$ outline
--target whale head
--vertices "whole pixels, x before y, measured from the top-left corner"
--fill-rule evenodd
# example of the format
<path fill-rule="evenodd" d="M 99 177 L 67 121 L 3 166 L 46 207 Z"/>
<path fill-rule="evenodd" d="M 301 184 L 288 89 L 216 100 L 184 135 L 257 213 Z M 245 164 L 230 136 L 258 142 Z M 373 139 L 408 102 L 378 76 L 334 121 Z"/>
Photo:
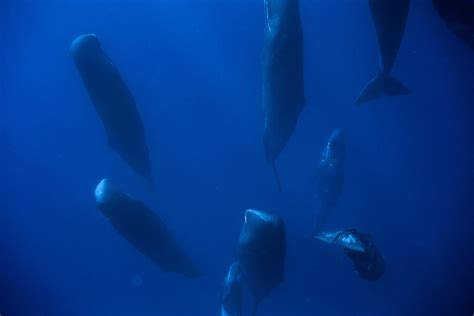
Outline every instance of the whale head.
<path fill-rule="evenodd" d="M 70 52 L 73 57 L 77 63 L 97 64 L 98 62 L 102 61 L 104 54 L 103 50 L 97 37 L 95 34 L 84 34 L 74 39 L 70 47 Z"/>
<path fill-rule="evenodd" d="M 95 198 L 97 206 L 100 208 L 104 206 L 109 205 L 114 199 L 117 195 L 119 192 L 115 186 L 106 178 L 103 178 L 96 187 L 95 190 Z"/>
<path fill-rule="evenodd" d="M 257 235 L 262 236 L 272 236 L 281 234 L 284 235 L 284 224 L 281 218 L 276 215 L 271 214 L 263 211 L 251 209 L 246 209 L 244 216 L 244 225 L 246 227 Z M 271 242 L 275 242 L 274 240 Z"/>
<path fill-rule="evenodd" d="M 270 223 L 274 221 L 276 217 L 272 215 L 262 211 L 251 209 L 247 209 L 245 212 L 244 217 L 244 221 L 246 224 L 261 223 L 259 222 L 266 223 Z"/>
<path fill-rule="evenodd" d="M 74 39 L 72 43 L 71 42 L 70 50 L 72 54 L 76 53 L 81 50 L 96 50 L 101 49 L 100 43 L 96 35 L 91 33 L 92 34 L 85 34 L 81 35 Z"/>

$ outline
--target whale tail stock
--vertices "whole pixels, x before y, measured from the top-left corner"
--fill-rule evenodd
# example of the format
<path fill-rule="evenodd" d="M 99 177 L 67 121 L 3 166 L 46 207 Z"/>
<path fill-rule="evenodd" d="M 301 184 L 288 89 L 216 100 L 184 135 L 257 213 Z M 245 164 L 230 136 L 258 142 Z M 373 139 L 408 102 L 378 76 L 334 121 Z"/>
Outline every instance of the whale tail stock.
<path fill-rule="evenodd" d="M 272 160 L 271 163 L 272 169 L 275 179 L 277 186 L 277 188 L 278 192 L 282 192 L 281 182 L 279 174 L 277 169 L 276 166 L 275 160 Z"/>
<path fill-rule="evenodd" d="M 391 96 L 404 95 L 408 95 L 412 93 L 411 89 L 406 86 L 400 81 L 394 78 L 389 75 L 383 73 L 379 73 L 376 77 L 369 82 L 362 91 L 356 101 L 357 105 L 377 99 L 384 95 Z"/>

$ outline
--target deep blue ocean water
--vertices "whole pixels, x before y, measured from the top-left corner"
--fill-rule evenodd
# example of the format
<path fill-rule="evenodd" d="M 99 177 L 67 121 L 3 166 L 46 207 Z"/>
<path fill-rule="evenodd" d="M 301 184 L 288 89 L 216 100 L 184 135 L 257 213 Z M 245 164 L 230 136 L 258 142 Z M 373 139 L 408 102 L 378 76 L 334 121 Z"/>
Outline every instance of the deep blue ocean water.
<path fill-rule="evenodd" d="M 284 192 L 277 193 L 271 169 L 265 162 L 262 145 L 261 66 L 264 29 L 263 1 L 243 0 L 169 0 L 165 1 L 71 0 L 1 0 L 0 5 L 0 142 L 0 316 L 44 315 L 194 315 L 219 315 L 223 277 L 233 259 L 245 208 L 256 208 L 279 214 L 286 221 L 288 249 L 285 281 L 261 304 L 258 315 L 471 315 L 474 311 L 473 209 L 474 195 L 474 59 L 470 48 L 448 31 L 427 0 L 412 1 L 406 31 L 393 73 L 415 92 L 410 96 L 384 98 L 358 107 L 353 104 L 359 92 L 377 70 L 377 43 L 366 0 L 322 1 L 300 0 L 305 46 L 305 84 L 307 104 L 300 117 L 296 131 L 278 161 Z M 95 33 L 132 91 L 142 117 L 151 154 L 156 193 L 152 195 L 143 182 L 107 145 L 104 130 L 69 54 L 70 41 L 84 33 Z M 313 181 L 319 155 L 334 128 L 343 128 L 346 134 L 347 152 L 344 192 L 327 225 L 337 228 L 357 228 L 371 233 L 386 262 L 386 274 L 375 283 L 360 279 L 340 249 L 326 246 L 311 239 Z M 96 208 L 93 194 L 96 183 L 108 176 L 123 189 L 149 204 L 162 218 L 206 275 L 195 280 L 164 272 L 127 243 Z"/>

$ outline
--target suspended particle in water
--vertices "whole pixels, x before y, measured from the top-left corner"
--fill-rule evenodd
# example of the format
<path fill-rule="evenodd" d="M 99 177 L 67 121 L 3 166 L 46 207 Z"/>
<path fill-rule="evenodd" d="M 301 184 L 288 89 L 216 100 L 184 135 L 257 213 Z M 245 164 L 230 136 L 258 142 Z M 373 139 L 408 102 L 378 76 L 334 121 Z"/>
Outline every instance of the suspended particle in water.
<path fill-rule="evenodd" d="M 136 274 L 134 275 L 133 275 L 131 279 L 131 283 L 133 287 L 140 287 L 143 283 L 143 279 L 140 275 Z"/>

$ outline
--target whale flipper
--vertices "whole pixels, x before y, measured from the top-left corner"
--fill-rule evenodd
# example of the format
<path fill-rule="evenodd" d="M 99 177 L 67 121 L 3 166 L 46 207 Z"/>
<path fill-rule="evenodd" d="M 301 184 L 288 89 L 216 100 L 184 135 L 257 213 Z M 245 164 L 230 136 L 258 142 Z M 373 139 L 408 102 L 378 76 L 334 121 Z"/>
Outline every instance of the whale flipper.
<path fill-rule="evenodd" d="M 412 93 L 411 89 L 406 86 L 399 80 L 389 76 L 383 74 L 379 74 L 366 85 L 357 99 L 356 102 L 357 105 L 377 99 L 384 95 L 388 96 L 407 95 Z"/>

